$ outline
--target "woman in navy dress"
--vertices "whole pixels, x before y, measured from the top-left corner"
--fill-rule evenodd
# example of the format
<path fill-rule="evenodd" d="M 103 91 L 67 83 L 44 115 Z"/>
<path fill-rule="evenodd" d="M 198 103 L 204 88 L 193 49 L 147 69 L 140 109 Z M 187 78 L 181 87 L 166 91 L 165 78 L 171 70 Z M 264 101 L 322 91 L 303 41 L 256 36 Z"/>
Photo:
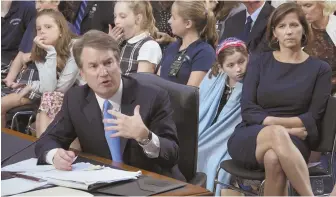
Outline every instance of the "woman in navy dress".
<path fill-rule="evenodd" d="M 311 148 L 317 147 L 319 140 L 319 127 L 331 89 L 331 70 L 328 64 L 318 59 L 311 57 L 302 50 L 311 36 L 309 26 L 300 7 L 294 3 L 286 3 L 279 6 L 273 13 L 268 23 L 267 38 L 275 51 L 261 54 L 253 57 L 249 64 L 242 91 L 241 106 L 243 121 L 236 128 L 228 143 L 228 152 L 236 163 L 252 170 L 257 169 L 265 169 L 265 182 L 264 195 L 269 196 L 273 195 L 278 196 L 286 195 L 286 180 L 288 179 L 292 185 L 301 196 L 313 196 L 307 165 Z"/>

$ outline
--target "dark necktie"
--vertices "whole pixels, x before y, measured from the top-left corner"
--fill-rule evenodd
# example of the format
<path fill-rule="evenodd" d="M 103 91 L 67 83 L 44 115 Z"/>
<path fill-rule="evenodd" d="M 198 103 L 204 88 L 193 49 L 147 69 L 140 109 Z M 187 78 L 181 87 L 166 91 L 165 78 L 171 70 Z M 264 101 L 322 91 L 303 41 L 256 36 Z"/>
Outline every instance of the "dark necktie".
<path fill-rule="evenodd" d="M 248 16 L 246 22 L 245 27 L 244 25 L 244 30 L 243 34 L 241 38 L 244 42 L 247 42 L 249 37 L 249 33 L 250 33 L 253 20 L 252 20 L 251 16 Z"/>
<path fill-rule="evenodd" d="M 81 31 L 80 32 L 81 23 L 84 17 L 85 12 L 87 5 L 88 1 L 87 3 L 87 0 L 82 0 L 79 11 L 78 12 L 77 17 L 75 23 L 75 27 L 78 34 L 80 35 Z"/>

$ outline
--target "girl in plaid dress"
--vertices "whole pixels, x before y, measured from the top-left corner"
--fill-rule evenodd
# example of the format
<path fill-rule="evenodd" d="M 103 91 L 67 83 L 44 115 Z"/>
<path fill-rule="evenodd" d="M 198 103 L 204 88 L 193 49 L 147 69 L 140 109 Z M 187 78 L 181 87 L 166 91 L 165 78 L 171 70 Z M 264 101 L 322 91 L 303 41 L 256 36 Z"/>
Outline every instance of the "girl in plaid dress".
<path fill-rule="evenodd" d="M 160 62 L 162 55 L 161 49 L 158 43 L 153 39 L 156 35 L 157 31 L 151 5 L 149 1 L 117 1 L 114 8 L 115 24 L 115 28 L 109 27 L 109 35 L 121 43 L 120 46 L 121 50 L 120 67 L 123 74 L 127 75 L 138 72 L 147 72 L 154 73 L 155 68 Z"/>

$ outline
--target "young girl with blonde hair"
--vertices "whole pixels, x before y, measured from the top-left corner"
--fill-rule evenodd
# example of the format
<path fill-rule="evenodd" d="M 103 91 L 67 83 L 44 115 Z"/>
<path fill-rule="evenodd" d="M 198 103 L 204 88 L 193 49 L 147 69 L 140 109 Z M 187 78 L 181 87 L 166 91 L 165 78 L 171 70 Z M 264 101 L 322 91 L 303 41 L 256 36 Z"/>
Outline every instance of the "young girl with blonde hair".
<path fill-rule="evenodd" d="M 156 67 L 160 62 L 162 55 L 161 49 L 158 43 L 154 40 L 157 30 L 155 26 L 155 20 L 153 16 L 152 7 L 149 1 L 117 1 L 114 8 L 115 26 L 113 29 L 110 25 L 109 33 L 113 38 L 121 43 L 121 53 L 120 66 L 123 74 L 127 75 L 131 73 L 142 72 L 149 72 L 153 73 Z"/>
<path fill-rule="evenodd" d="M 172 16 L 169 22 L 172 28 L 173 34 L 181 38 L 169 45 L 165 51 L 164 55 L 160 64 L 160 69 L 158 74 L 165 79 L 178 83 L 187 85 L 198 86 L 208 71 L 216 60 L 215 50 L 217 43 L 218 35 L 216 31 L 216 19 L 213 12 L 208 10 L 204 2 L 198 1 L 193 2 L 191 1 L 175 1 L 172 7 Z"/>

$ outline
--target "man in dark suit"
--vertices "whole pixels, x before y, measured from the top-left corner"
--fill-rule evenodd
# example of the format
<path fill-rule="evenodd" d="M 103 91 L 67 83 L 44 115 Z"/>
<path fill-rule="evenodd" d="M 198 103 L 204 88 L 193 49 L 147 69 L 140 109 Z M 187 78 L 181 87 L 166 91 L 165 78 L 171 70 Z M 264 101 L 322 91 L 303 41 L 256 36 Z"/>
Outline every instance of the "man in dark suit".
<path fill-rule="evenodd" d="M 225 29 L 223 34 L 220 40 L 223 40 L 230 37 L 237 37 L 243 40 L 246 44 L 248 48 L 251 53 L 269 51 L 271 50 L 268 45 L 265 34 L 268 20 L 270 16 L 274 9 L 270 4 L 264 1 L 245 1 L 243 2 L 247 9 L 239 12 L 235 15 L 228 19 L 225 24 Z"/>
<path fill-rule="evenodd" d="M 77 28 L 77 32 L 80 36 L 81 35 L 92 29 L 103 31 L 107 34 L 109 29 L 109 24 L 114 25 L 114 1 L 93 1 L 83 0 L 81 1 L 74 1 L 73 9 L 75 13 L 75 16 L 71 22 Z"/>
<path fill-rule="evenodd" d="M 144 84 L 131 77 L 122 76 L 119 64 L 120 54 L 117 42 L 108 35 L 100 31 L 92 30 L 76 41 L 73 47 L 73 53 L 82 77 L 88 85 L 72 88 L 65 94 L 61 111 L 57 115 L 37 144 L 35 150 L 39 164 L 53 164 L 57 169 L 66 170 L 71 170 L 71 165 L 75 158 L 75 153 L 67 150 L 74 139 L 78 137 L 83 152 L 95 155 L 168 176 L 181 180 L 185 180 L 177 166 L 179 149 L 176 128 L 172 115 L 168 93 L 159 87 L 149 84 Z"/>

